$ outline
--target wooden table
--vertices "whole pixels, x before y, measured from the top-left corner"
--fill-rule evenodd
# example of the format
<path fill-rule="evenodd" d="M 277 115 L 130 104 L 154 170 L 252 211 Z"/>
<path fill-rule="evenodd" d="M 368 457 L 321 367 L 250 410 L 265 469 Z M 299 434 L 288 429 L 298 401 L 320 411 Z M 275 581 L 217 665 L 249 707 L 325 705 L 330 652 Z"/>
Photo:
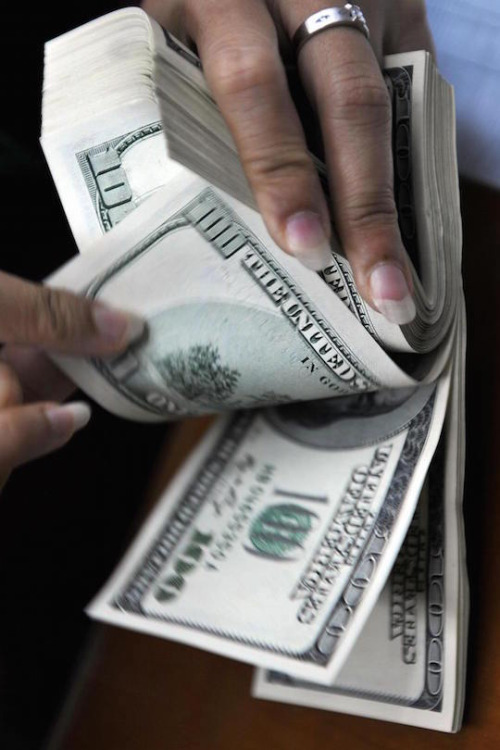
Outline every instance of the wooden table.
<path fill-rule="evenodd" d="M 94 634 L 75 676 L 74 686 L 54 733 L 50 750 L 312 750 L 341 746 L 351 749 L 449 748 L 500 749 L 500 388 L 496 388 L 499 369 L 500 231 L 500 194 L 472 184 L 462 184 L 465 243 L 464 275 L 467 299 L 469 332 L 468 365 L 468 457 L 465 506 L 472 601 L 467 698 L 463 730 L 455 736 L 383 722 L 252 699 L 250 695 L 251 667 L 191 648 L 112 627 L 95 625 Z M 151 489 L 150 499 L 154 499 L 204 430 L 207 421 L 197 420 L 175 427 L 165 451 L 165 457 Z"/>

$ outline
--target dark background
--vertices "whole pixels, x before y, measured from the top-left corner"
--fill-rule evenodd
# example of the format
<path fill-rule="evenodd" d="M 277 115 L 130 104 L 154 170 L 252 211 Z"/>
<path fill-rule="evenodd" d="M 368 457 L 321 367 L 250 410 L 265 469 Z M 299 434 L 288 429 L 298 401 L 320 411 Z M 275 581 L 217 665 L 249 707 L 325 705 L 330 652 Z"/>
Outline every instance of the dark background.
<path fill-rule="evenodd" d="M 94 408 L 92 423 L 58 453 L 20 469 L 12 477 L 0 497 L 0 748 L 4 750 L 29 750 L 42 747 L 67 694 L 91 625 L 82 610 L 106 579 L 130 537 L 166 428 L 129 424 Z M 469 570 L 472 587 L 471 648 L 465 736 L 470 729 L 471 747 L 497 747 L 498 737 L 489 713 L 497 712 L 495 663 L 499 665 L 497 597 L 482 581 L 498 581 L 498 442 L 494 414 L 498 414 L 498 291 L 500 247 L 498 193 L 463 182 L 462 192 L 465 239 L 465 279 L 469 319 L 468 412 L 469 460 L 465 500 Z M 2 9 L 1 66 L 0 172 L 2 176 L 3 235 L 0 268 L 33 279 L 41 279 L 77 251 L 38 143 L 44 42 L 123 4 L 91 1 L 77 6 L 16 3 Z M 289 729 L 299 747 L 313 725 L 334 741 L 341 726 L 359 746 L 389 747 L 371 738 L 383 733 L 380 722 L 360 724 L 347 718 L 285 707 L 281 709 L 254 703 L 248 696 L 249 678 L 246 671 L 241 680 L 242 704 L 249 712 L 242 729 L 251 732 L 253 724 L 261 746 L 263 716 L 268 715 L 270 727 Z M 231 732 L 231 710 L 216 704 L 220 696 L 214 691 L 208 712 Z M 140 730 L 133 748 L 182 747 L 171 743 L 172 727 L 165 725 L 162 742 L 149 744 Z M 113 715 L 112 730 L 137 724 L 139 713 Z M 162 681 L 156 718 L 159 728 L 166 709 Z M 243 668 L 215 661 L 214 674 Z M 180 721 L 189 704 L 181 690 L 177 708 Z M 490 692 L 486 697 L 479 692 L 491 671 Z M 223 747 L 200 734 L 203 747 Z M 168 657 L 184 651 L 167 644 Z M 240 724 L 241 713 L 233 712 L 234 723 Z M 225 698 L 235 695 L 232 681 Z M 148 705 L 152 697 L 144 692 L 143 705 Z M 185 664 L 181 661 L 177 678 L 181 679 Z M 399 742 L 398 727 L 389 729 Z M 89 721 L 77 727 L 79 737 Z M 232 735 L 224 746 L 235 747 Z M 185 721 L 192 734 L 197 727 Z M 98 746 L 113 749 L 113 744 L 103 743 Z M 216 657 L 203 656 L 208 663 Z M 299 732 L 302 715 L 304 732 Z M 117 638 L 128 639 L 117 631 Z"/>
<path fill-rule="evenodd" d="M 68 690 L 69 681 L 88 633 L 89 622 L 83 611 L 117 561 L 126 543 L 166 428 L 137 425 L 120 420 L 94 406 L 92 423 L 60 452 L 16 470 L 0 497 L 0 747 L 4 750 L 40 748 Z M 83 3 L 39 4 L 12 4 L 3 11 L 1 42 L 1 69 L 0 172 L 2 176 L 2 220 L 3 234 L 0 269 L 39 281 L 75 253 L 76 248 L 39 144 L 44 42 L 122 5 L 117 3 L 91 1 Z"/>

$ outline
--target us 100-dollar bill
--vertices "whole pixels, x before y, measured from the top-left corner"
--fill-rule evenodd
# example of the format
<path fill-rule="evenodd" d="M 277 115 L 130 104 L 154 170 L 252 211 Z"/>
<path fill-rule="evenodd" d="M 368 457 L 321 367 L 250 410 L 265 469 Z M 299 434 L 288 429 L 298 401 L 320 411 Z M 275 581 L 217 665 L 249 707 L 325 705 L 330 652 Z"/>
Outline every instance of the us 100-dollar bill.
<path fill-rule="evenodd" d="M 138 9 L 123 9 L 46 44 L 41 142 L 79 248 L 85 252 L 102 234 L 115 227 L 163 185 L 174 195 L 194 172 L 247 205 L 255 206 L 233 141 L 204 79 L 198 58 Z M 453 96 L 451 88 L 441 80 L 429 54 L 416 52 L 387 57 L 385 75 L 393 110 L 394 189 L 402 238 L 414 269 L 416 320 L 407 326 L 395 326 L 364 303 L 356 288 L 349 265 L 335 244 L 331 267 L 324 269 L 323 279 L 383 347 L 402 352 L 430 352 L 451 335 L 459 290 L 460 229 L 454 137 Z M 325 168 L 315 159 L 320 175 L 325 178 Z M 149 75 L 137 73 L 145 68 Z"/>
<path fill-rule="evenodd" d="M 429 470 L 416 512 L 389 578 L 353 648 L 332 685 L 321 686 L 272 670 L 256 670 L 252 693 L 257 697 L 332 711 L 336 711 L 454 732 L 460 727 L 464 699 L 468 609 L 468 595 L 461 502 L 464 454 L 463 377 L 464 356 L 463 338 L 461 334 L 457 347 L 451 394 L 444 430 Z"/>
<path fill-rule="evenodd" d="M 351 311 L 318 275 L 304 268 L 273 243 L 258 213 L 194 176 L 173 196 L 164 188 L 101 240 L 93 252 L 78 256 L 50 278 L 50 283 L 139 314 L 148 322 L 147 334 L 117 358 L 88 360 L 57 356 L 56 361 L 78 385 L 109 410 L 132 419 L 153 420 L 175 419 L 185 415 L 352 394 L 384 388 L 409 387 L 434 380 L 447 360 L 453 340 L 451 336 L 440 350 L 419 360 L 418 380 L 407 375 L 380 346 Z"/>
<path fill-rule="evenodd" d="M 91 605 L 90 614 L 104 620 L 187 643 L 257 665 L 256 695 L 453 731 L 460 725 L 463 701 L 468 600 L 460 503 L 463 480 L 463 381 L 464 325 L 460 270 L 460 228 L 454 136 L 453 93 L 424 51 L 387 58 L 385 75 L 393 109 L 394 188 L 402 236 L 413 267 L 417 316 L 409 326 L 394 326 L 363 302 L 341 249 L 332 245 L 331 263 L 317 275 L 275 246 L 253 204 L 232 138 L 204 80 L 199 60 L 137 8 L 109 15 L 46 45 L 42 143 L 77 242 L 84 253 L 55 274 L 48 282 L 138 314 L 146 320 L 145 335 L 113 359 L 55 358 L 64 371 L 104 407 L 126 418 L 154 421 L 225 411 L 165 495 L 109 584 Z"/>
<path fill-rule="evenodd" d="M 330 684 L 348 655 L 381 591 L 408 529 L 444 421 L 450 374 L 444 374 L 436 385 L 305 404 L 289 404 L 267 411 L 247 411 L 220 420 L 171 486 L 116 574 L 90 609 L 91 614 L 107 621 L 170 638 L 319 683 Z"/>

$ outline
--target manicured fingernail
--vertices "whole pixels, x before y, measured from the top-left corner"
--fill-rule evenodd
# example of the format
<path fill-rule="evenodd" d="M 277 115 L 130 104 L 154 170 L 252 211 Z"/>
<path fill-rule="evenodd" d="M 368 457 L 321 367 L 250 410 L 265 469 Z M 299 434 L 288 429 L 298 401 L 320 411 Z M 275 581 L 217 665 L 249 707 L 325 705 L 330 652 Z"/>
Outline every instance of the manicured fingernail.
<path fill-rule="evenodd" d="M 389 322 L 401 325 L 410 323 L 414 319 L 416 312 L 415 305 L 402 270 L 396 265 L 391 263 L 385 263 L 375 267 L 370 276 L 370 284 L 373 301 L 379 311 Z"/>
<path fill-rule="evenodd" d="M 63 436 L 73 433 L 83 428 L 89 422 L 91 415 L 91 410 L 88 404 L 84 402 L 73 402 L 57 406 L 49 407 L 46 411 L 46 416 L 56 434 Z"/>
<path fill-rule="evenodd" d="M 332 254 L 330 245 L 323 228 L 319 215 L 308 211 L 304 211 L 295 214 L 288 219 L 286 225 L 286 237 L 288 250 L 306 267 L 315 271 L 319 271 L 331 264 Z"/>
<path fill-rule="evenodd" d="M 111 344 L 117 343 L 121 343 L 125 344 L 131 342 L 140 337 L 144 330 L 146 322 L 137 316 L 118 310 L 112 309 L 101 303 L 95 303 L 93 310 L 93 315 L 96 327 L 100 334 L 101 338 Z"/>

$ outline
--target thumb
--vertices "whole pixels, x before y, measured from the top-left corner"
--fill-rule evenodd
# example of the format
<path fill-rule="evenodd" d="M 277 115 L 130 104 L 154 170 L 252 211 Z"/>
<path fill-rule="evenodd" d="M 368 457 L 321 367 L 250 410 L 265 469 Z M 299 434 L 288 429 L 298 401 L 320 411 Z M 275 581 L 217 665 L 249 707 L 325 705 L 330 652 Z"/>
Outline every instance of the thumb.
<path fill-rule="evenodd" d="M 116 310 L 68 292 L 29 282 L 0 271 L 0 341 L 4 343 L 31 344 L 51 350 L 72 354 L 110 355 L 119 352 L 131 341 L 140 336 L 144 329 L 144 322 L 136 316 L 120 310 Z"/>

